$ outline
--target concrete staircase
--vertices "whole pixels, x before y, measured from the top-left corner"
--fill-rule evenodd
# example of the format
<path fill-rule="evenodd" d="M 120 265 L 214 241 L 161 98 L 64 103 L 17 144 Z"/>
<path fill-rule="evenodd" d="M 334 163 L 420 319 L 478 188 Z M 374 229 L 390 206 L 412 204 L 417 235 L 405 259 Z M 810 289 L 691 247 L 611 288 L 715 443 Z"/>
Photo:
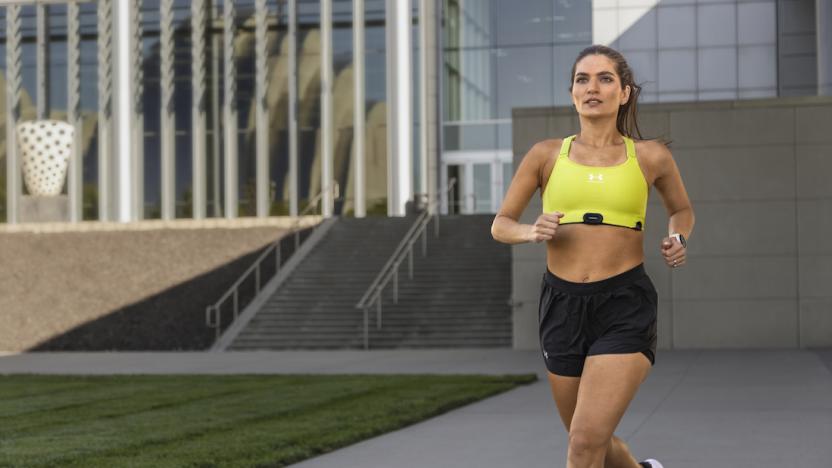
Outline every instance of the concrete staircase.
<path fill-rule="evenodd" d="M 383 306 L 383 327 L 377 331 L 375 324 L 375 308 L 371 309 L 370 348 L 464 347 L 511 347 L 511 309 L 508 303 L 511 289 L 510 247 L 492 240 L 489 230 L 493 215 L 443 216 L 440 221 L 440 238 L 433 237 L 433 224 L 429 225 L 428 255 L 423 259 L 419 242 L 414 253 L 414 280 L 407 279 L 407 261 L 401 265 L 399 279 L 399 304 L 392 303 L 392 280 L 387 289 Z M 416 218 L 341 218 L 317 247 L 267 302 L 231 344 L 229 350 L 282 349 L 330 349 L 363 347 L 363 313 L 354 307 L 415 219 Z"/>

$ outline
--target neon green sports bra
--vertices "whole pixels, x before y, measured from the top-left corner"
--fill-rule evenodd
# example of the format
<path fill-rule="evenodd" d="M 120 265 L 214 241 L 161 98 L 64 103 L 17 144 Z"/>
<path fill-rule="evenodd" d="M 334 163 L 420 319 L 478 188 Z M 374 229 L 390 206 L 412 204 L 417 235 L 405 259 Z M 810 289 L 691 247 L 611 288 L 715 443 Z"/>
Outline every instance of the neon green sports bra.
<path fill-rule="evenodd" d="M 571 161 L 568 156 L 570 147 L 576 135 L 564 138 L 558 158 L 543 193 L 543 211 L 548 214 L 557 211 L 565 214 L 560 220 L 560 224 L 578 223 L 615 225 L 640 230 L 645 229 L 645 217 L 649 189 L 645 178 L 637 162 L 633 139 L 624 136 L 627 155 L 627 162 L 614 166 L 588 166 Z"/>

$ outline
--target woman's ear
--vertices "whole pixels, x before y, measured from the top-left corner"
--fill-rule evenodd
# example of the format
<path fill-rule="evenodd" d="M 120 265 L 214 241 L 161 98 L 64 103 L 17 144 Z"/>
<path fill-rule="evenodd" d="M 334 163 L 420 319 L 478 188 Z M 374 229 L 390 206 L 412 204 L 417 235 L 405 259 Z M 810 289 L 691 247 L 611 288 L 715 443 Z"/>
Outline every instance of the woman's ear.
<path fill-rule="evenodd" d="M 624 90 L 624 95 L 623 102 L 619 105 L 625 105 L 629 100 L 630 95 L 631 93 L 631 89 L 632 89 L 630 85 L 626 85 L 625 89 Z"/>

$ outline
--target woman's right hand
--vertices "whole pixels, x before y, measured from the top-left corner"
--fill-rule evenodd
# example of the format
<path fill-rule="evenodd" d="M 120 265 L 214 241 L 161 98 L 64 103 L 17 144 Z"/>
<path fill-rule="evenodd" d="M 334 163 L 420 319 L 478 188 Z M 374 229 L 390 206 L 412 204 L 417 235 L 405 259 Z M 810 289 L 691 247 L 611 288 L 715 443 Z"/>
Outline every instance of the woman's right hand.
<path fill-rule="evenodd" d="M 564 215 L 563 213 L 556 211 L 552 213 L 544 213 L 539 216 L 536 221 L 531 227 L 527 235 L 529 242 L 539 243 L 540 242 L 551 240 L 555 234 L 559 225 L 560 220 Z"/>

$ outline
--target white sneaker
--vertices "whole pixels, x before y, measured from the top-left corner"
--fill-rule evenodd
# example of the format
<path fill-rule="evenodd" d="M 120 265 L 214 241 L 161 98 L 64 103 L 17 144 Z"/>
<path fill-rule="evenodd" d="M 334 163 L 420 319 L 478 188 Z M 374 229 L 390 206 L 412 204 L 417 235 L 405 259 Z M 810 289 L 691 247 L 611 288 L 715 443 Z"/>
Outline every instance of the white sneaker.
<path fill-rule="evenodd" d="M 654 459 L 646 459 L 643 463 L 647 463 L 652 468 L 664 468 L 662 464 L 658 461 Z"/>

